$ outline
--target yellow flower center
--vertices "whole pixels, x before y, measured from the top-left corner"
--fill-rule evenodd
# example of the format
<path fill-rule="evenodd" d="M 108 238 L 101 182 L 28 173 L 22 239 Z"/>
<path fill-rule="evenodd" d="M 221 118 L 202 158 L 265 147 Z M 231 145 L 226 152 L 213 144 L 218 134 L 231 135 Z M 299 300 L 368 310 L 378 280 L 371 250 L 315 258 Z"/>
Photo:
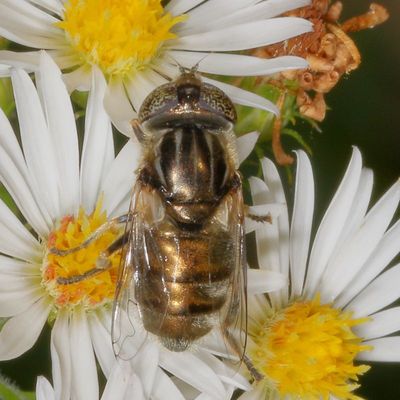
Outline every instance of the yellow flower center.
<path fill-rule="evenodd" d="M 69 0 L 65 2 L 63 20 L 56 25 L 64 30 L 68 41 L 80 57 L 82 61 L 92 65 L 97 65 L 107 76 L 124 74 L 142 69 L 156 57 L 165 41 L 177 37 L 170 30 L 175 25 L 183 20 L 185 16 L 174 17 L 169 13 L 165 12 L 160 0 Z"/>
<path fill-rule="evenodd" d="M 276 314 L 274 318 L 269 318 L 254 325 L 249 332 L 255 344 L 249 348 L 249 354 L 255 366 L 266 378 L 273 390 L 278 392 L 281 398 L 289 398 L 307 400 L 328 400 L 331 395 L 343 400 L 355 400 L 360 398 L 352 393 L 358 386 L 358 376 L 366 372 L 370 368 L 365 365 L 354 365 L 355 358 L 359 352 L 369 350 L 369 346 L 362 345 L 362 339 L 356 336 L 352 331 L 352 327 L 364 323 L 367 319 L 352 319 L 351 313 L 338 310 L 327 304 L 321 305 L 318 297 L 311 301 L 296 302 Z"/>
<path fill-rule="evenodd" d="M 101 253 L 112 243 L 117 239 L 120 234 L 119 230 L 108 230 L 96 240 L 80 250 L 67 255 L 59 255 L 47 252 L 43 265 L 42 276 L 42 283 L 54 299 L 56 308 L 66 307 L 71 308 L 80 305 L 90 308 L 94 308 L 112 301 L 114 296 L 115 286 L 120 258 L 119 252 L 112 254 L 108 259 L 108 266 L 102 271 L 86 276 L 84 274 L 96 268 Z M 64 250 L 78 246 L 83 242 L 100 226 L 107 220 L 106 213 L 101 211 L 101 201 L 99 201 L 95 209 L 91 215 L 87 216 L 82 208 L 77 217 L 67 216 L 62 218 L 57 228 L 48 237 L 47 249 L 53 248 Z M 69 283 L 65 278 L 70 279 Z"/>

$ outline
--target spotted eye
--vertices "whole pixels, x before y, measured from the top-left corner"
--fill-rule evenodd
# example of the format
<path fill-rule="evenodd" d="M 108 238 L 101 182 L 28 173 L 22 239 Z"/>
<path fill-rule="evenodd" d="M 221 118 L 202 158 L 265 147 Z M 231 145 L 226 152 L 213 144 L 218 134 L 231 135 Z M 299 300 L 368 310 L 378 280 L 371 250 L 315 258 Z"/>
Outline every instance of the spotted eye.
<path fill-rule="evenodd" d="M 177 96 L 176 85 L 173 83 L 168 83 L 158 87 L 152 92 L 149 94 L 142 104 L 139 113 L 139 120 L 142 122 L 150 118 L 155 115 L 172 110 L 176 106 L 177 102 Z"/>
<path fill-rule="evenodd" d="M 205 83 L 203 83 L 201 88 L 200 99 L 200 108 L 206 109 L 216 114 L 221 114 L 228 120 L 232 122 L 236 122 L 236 111 L 232 102 L 228 96 L 220 89 L 213 85 Z"/>

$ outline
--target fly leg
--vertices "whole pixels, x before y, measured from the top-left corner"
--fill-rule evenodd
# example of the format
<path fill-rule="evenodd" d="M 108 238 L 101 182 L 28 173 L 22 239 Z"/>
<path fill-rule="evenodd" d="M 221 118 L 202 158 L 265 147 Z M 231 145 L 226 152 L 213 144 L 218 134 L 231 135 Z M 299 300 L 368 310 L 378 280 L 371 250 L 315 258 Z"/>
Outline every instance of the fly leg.
<path fill-rule="evenodd" d="M 109 256 L 122 247 L 126 240 L 127 236 L 127 232 L 118 238 L 106 249 L 101 253 L 96 262 L 95 267 L 81 274 L 68 277 L 61 277 L 57 278 L 57 283 L 63 285 L 67 285 L 80 282 L 93 276 L 103 272 L 111 267 L 112 265 L 109 260 Z M 53 247 L 48 250 L 50 254 L 54 254 L 62 257 L 80 251 L 88 246 L 106 232 L 121 224 L 125 224 L 132 218 L 132 214 L 124 214 L 124 215 L 113 218 L 102 225 L 95 231 L 83 242 L 79 245 L 69 249 L 60 249 Z"/>
<path fill-rule="evenodd" d="M 270 223 L 272 223 L 272 218 L 270 213 L 265 214 L 261 215 L 257 215 L 250 212 L 249 206 L 245 205 L 244 208 L 245 216 L 250 219 L 257 222 Z"/>
<path fill-rule="evenodd" d="M 138 119 L 134 119 L 131 121 L 131 125 L 133 129 L 134 133 L 136 137 L 140 143 L 144 143 L 146 140 L 146 135 L 144 131 L 143 131 L 141 127 Z"/>
<path fill-rule="evenodd" d="M 102 225 L 97 229 L 83 242 L 79 245 L 75 247 L 68 249 L 60 249 L 53 247 L 48 250 L 50 254 L 54 254 L 60 256 L 65 256 L 76 252 L 85 248 L 102 235 L 106 232 L 114 228 L 118 225 L 124 224 L 129 221 L 132 216 L 131 214 L 125 214 L 114 218 L 108 221 Z"/>
<path fill-rule="evenodd" d="M 115 252 L 122 248 L 128 238 L 129 232 L 126 232 L 117 239 L 107 248 L 100 255 L 96 262 L 96 266 L 82 274 L 76 275 L 71 276 L 66 278 L 62 277 L 57 278 L 57 283 L 63 285 L 67 285 L 77 283 L 96 275 L 101 273 L 112 267 L 112 263 L 109 261 L 109 257 Z"/>
<path fill-rule="evenodd" d="M 241 346 L 238 342 L 226 327 L 222 331 L 224 337 L 227 343 L 236 354 L 240 357 L 242 362 L 243 362 L 253 378 L 257 382 L 258 382 L 264 379 L 263 374 L 259 372 L 250 359 L 247 355 L 242 353 Z"/>

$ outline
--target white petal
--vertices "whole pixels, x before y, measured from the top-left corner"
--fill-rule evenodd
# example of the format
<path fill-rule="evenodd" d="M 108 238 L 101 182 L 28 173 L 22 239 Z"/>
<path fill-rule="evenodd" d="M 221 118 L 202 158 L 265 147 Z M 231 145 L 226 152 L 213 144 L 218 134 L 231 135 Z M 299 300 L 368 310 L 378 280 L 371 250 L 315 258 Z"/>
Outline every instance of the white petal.
<path fill-rule="evenodd" d="M 3 155 L 0 159 L 2 175 L 3 183 L 11 195 L 24 216 L 35 230 L 43 235 L 49 231 L 46 225 L 51 225 L 51 219 L 44 205 L 40 204 L 40 191 L 31 177 L 31 175 L 27 168 L 24 157 L 17 139 L 7 118 L 0 109 L 0 151 Z"/>
<path fill-rule="evenodd" d="M 84 91 L 90 90 L 91 86 L 92 79 L 91 77 L 92 73 L 92 69 L 87 66 L 88 65 L 84 65 L 76 69 L 71 72 L 63 74 L 63 79 L 67 87 L 69 93 L 75 90 L 79 90 Z"/>
<path fill-rule="evenodd" d="M 165 9 L 171 13 L 173 15 L 179 15 L 185 13 L 189 10 L 195 7 L 199 4 L 203 2 L 203 0 L 172 0 L 166 5 Z"/>
<path fill-rule="evenodd" d="M 213 370 L 189 352 L 175 353 L 166 350 L 160 352 L 160 366 L 180 379 L 188 383 L 200 391 L 205 392 L 220 398 L 224 397 L 225 390 L 221 382 Z M 192 372 L 196 370 L 196 374 Z"/>
<path fill-rule="evenodd" d="M 31 1 L 20 0 L 1 0 L 0 4 L 4 7 L 11 9 L 16 12 L 18 16 L 20 21 L 25 21 L 25 18 L 29 20 L 29 23 L 38 28 L 41 27 L 46 31 L 49 36 L 52 34 L 58 34 L 60 30 L 52 25 L 60 21 L 52 15 L 31 4 Z"/>
<path fill-rule="evenodd" d="M 323 277 L 320 290 L 323 300 L 331 301 L 338 296 L 345 286 L 351 282 L 378 244 L 387 228 L 392 218 L 400 200 L 400 181 L 389 189 L 374 207 L 370 211 L 365 218 L 361 226 L 354 236 L 345 243 L 339 254 L 333 259 L 329 263 Z M 331 282 L 335 282 L 334 286 Z"/>
<path fill-rule="evenodd" d="M 107 383 L 101 398 L 101 400 L 105 400 L 124 399 L 128 386 L 130 382 L 130 377 L 133 373 L 133 372 L 128 362 L 114 360 L 114 363 L 109 378 L 107 379 Z"/>
<path fill-rule="evenodd" d="M 153 388 L 152 395 L 152 399 L 157 400 L 168 400 L 172 399 L 177 400 L 184 400 L 184 398 L 179 390 L 176 386 L 172 381 L 170 377 L 166 376 L 168 375 L 161 370 L 163 369 L 158 368 L 156 373 L 155 382 L 158 382 Z"/>
<path fill-rule="evenodd" d="M 22 282 L 21 281 L 21 285 L 13 290 L 4 290 L 0 292 L 0 317 L 11 317 L 19 314 L 27 310 L 37 301 L 44 296 L 44 292 L 40 285 L 36 284 L 31 284 L 33 283 L 26 280 Z M 3 281 L 4 276 L 0 274 L 0 277 Z"/>
<path fill-rule="evenodd" d="M 85 311 L 81 308 L 73 310 L 70 325 L 70 341 L 71 349 L 74 349 L 72 355 L 72 392 L 77 399 L 93 400 L 97 400 L 99 396 L 98 382 L 95 358 L 93 352 L 89 329 Z"/>
<path fill-rule="evenodd" d="M 139 165 L 141 158 L 142 149 L 140 144 L 132 139 L 128 141 L 124 147 L 121 150 L 113 162 L 102 184 L 101 190 L 104 194 L 103 207 L 107 211 L 108 215 L 113 215 L 114 211 L 131 192 L 136 178 L 135 176 L 135 172 Z"/>
<path fill-rule="evenodd" d="M 129 378 L 125 395 L 122 400 L 147 400 L 147 399 L 144 394 L 141 382 L 138 376 L 134 373 L 132 373 Z"/>
<path fill-rule="evenodd" d="M 74 114 L 72 107 L 70 98 L 64 83 L 62 80 L 60 71 L 54 62 L 45 52 L 41 52 L 40 63 L 40 70 L 39 79 L 37 79 L 38 88 L 42 96 L 43 106 L 51 137 L 58 167 L 58 174 L 60 198 L 60 203 L 61 215 L 72 214 L 79 208 L 79 153 L 77 133 Z"/>
<path fill-rule="evenodd" d="M 158 384 L 155 380 L 158 368 L 159 352 L 159 348 L 157 344 L 148 340 L 141 348 L 138 354 L 136 354 L 131 363 L 139 378 L 146 398 L 150 398 L 151 396 L 152 388 Z"/>
<path fill-rule="evenodd" d="M 353 328 L 353 331 L 360 337 L 367 339 L 372 339 L 382 337 L 400 331 L 400 307 L 395 307 L 377 313 L 369 316 L 370 321 L 360 325 Z"/>
<path fill-rule="evenodd" d="M 1 199 L 0 201 L 0 250 L 2 253 L 28 261 L 37 261 L 41 259 L 43 250 L 39 243 L 4 203 Z"/>
<path fill-rule="evenodd" d="M 278 217 L 284 213 L 288 213 L 285 205 L 276 203 L 270 203 L 272 204 L 267 204 L 252 206 L 248 206 L 248 212 L 253 215 L 261 217 L 270 216 L 273 224 L 278 222 L 275 221 Z M 262 227 L 265 222 L 256 221 L 247 217 L 246 216 L 245 223 L 245 228 L 246 234 L 258 229 Z"/>
<path fill-rule="evenodd" d="M 262 381 L 256 385 L 256 387 L 249 391 L 242 394 L 238 399 L 239 400 L 260 400 L 266 398 L 266 388 Z M 272 398 L 268 400 L 277 400 Z"/>
<path fill-rule="evenodd" d="M 256 232 L 256 241 L 258 261 L 260 269 L 265 270 L 270 270 L 279 273 L 280 271 L 279 237 L 279 228 L 276 220 L 271 223 L 266 223 L 261 225 Z M 249 181 L 253 199 L 253 203 L 257 201 L 255 196 L 257 189 L 257 185 L 261 186 L 263 182 L 261 180 L 254 178 L 250 178 Z M 280 297 L 280 293 L 274 293 L 272 292 L 270 296 L 273 303 L 276 304 L 276 303 Z M 273 201 L 271 197 L 271 192 L 268 192 L 268 196 L 265 201 Z"/>
<path fill-rule="evenodd" d="M 344 291 L 335 302 L 335 305 L 342 308 L 381 272 L 400 251 L 400 242 L 398 239 L 400 236 L 400 220 L 389 230 L 388 230 L 368 260 L 362 268 L 362 273 L 358 275 Z"/>
<path fill-rule="evenodd" d="M 169 47 L 174 49 L 194 51 L 234 51 L 245 50 L 265 46 L 285 40 L 289 38 L 312 30 L 312 24 L 308 21 L 303 19 L 291 17 L 285 17 L 266 20 L 255 21 L 211 31 L 180 37 L 170 41 Z"/>
<path fill-rule="evenodd" d="M 11 67 L 21 68 L 30 72 L 35 70 L 38 68 L 39 60 L 39 52 L 36 51 L 32 52 L 16 52 L 5 50 L 0 50 L 0 64 L 5 64 Z M 12 72 L 9 70 L 9 74 Z"/>
<path fill-rule="evenodd" d="M 24 176 L 22 176 L 6 151 L 0 146 L 0 180 L 30 225 L 36 232 L 40 234 L 42 238 L 46 238 L 48 234 L 51 221 L 48 217 L 48 224 L 40 210 L 32 193 L 28 186 Z"/>
<path fill-rule="evenodd" d="M 115 356 L 112 347 L 112 343 L 110 330 L 107 330 L 104 326 L 100 321 L 97 313 L 93 312 L 88 316 L 88 320 L 90 332 L 94 350 L 98 361 L 103 372 L 106 378 L 108 378 L 111 372 L 111 369 L 114 364 L 115 360 Z"/>
<path fill-rule="evenodd" d="M 58 20 L 26 2 L 20 2 L 19 6 L 16 2 L 10 2 L 10 0 L 1 0 L 0 5 L 0 34 L 10 40 L 29 47 L 46 49 L 49 48 L 61 48 L 65 46 L 65 40 L 61 30 L 53 25 Z"/>
<path fill-rule="evenodd" d="M 182 51 L 170 51 L 169 54 L 181 65 L 191 67 L 199 63 L 199 71 L 213 74 L 233 76 L 249 76 L 270 75 L 281 71 L 293 69 L 303 69 L 308 67 L 308 63 L 303 59 L 299 57 L 289 56 L 278 57 L 270 59 L 264 59 L 251 56 L 236 54 L 210 53 Z"/>
<path fill-rule="evenodd" d="M 398 336 L 391 337 L 382 338 L 364 342 L 363 344 L 374 347 L 371 351 L 366 351 L 358 354 L 357 358 L 358 360 L 378 362 L 400 362 L 400 337 Z"/>
<path fill-rule="evenodd" d="M 373 281 L 353 300 L 349 304 L 346 308 L 354 312 L 355 317 L 362 316 L 366 316 L 375 312 L 389 305 L 400 297 L 400 286 L 398 283 L 400 280 L 400 264 L 397 265 L 389 269 Z"/>
<path fill-rule="evenodd" d="M 44 217 L 36 202 L 30 189 L 28 186 L 24 176 L 23 177 L 5 150 L 0 145 L 0 180 L 30 225 L 42 238 L 46 238 L 49 232 L 49 226 L 51 225 L 51 221 L 48 215 Z"/>
<path fill-rule="evenodd" d="M 279 110 L 275 104 L 265 98 L 232 85 L 227 84 L 208 78 L 203 77 L 203 80 L 219 88 L 224 91 L 227 96 L 230 97 L 233 102 L 239 104 L 246 106 L 262 109 L 273 113 L 278 116 Z"/>
<path fill-rule="evenodd" d="M 105 95 L 104 104 L 105 109 L 109 115 L 114 126 L 116 126 L 119 131 L 129 137 L 133 136 L 131 121 L 138 116 L 130 103 L 123 84 L 120 79 L 111 79 L 108 84 Z"/>
<path fill-rule="evenodd" d="M 36 388 L 36 399 L 39 400 L 55 400 L 55 394 L 53 389 L 50 383 L 45 377 L 41 376 L 40 375 L 37 379 Z"/>
<path fill-rule="evenodd" d="M 350 238 L 361 225 L 366 214 L 371 196 L 373 187 L 373 174 L 372 170 L 363 167 L 356 195 L 354 198 L 346 225 L 344 227 L 340 239 L 338 240 L 336 248 L 333 254 L 340 252 L 341 248 Z"/>
<path fill-rule="evenodd" d="M 207 22 L 212 22 L 219 19 L 221 17 L 228 15 L 237 11 L 253 5 L 257 0 L 231 0 L 229 1 L 210 2 L 208 1 L 204 2 L 199 6 L 188 12 L 189 19 L 184 26 L 191 27 L 204 24 Z"/>
<path fill-rule="evenodd" d="M 52 365 L 52 373 L 55 391 L 57 400 L 69 400 L 70 398 L 72 377 L 71 352 L 75 350 L 70 346 L 69 329 L 69 312 L 61 309 L 58 314 L 51 333 L 51 344 L 50 342 Z"/>
<path fill-rule="evenodd" d="M 213 370 L 217 373 L 217 374 L 226 385 L 233 386 L 242 390 L 248 390 L 252 387 L 247 380 L 241 375 L 227 366 L 227 365 L 215 356 L 205 351 L 200 351 L 195 355 Z M 227 397 L 228 399 L 231 397 Z"/>
<path fill-rule="evenodd" d="M 19 260 L 2 255 L 0 255 L 0 273 L 2 273 L 14 276 L 26 276 L 24 277 L 33 276 L 41 276 L 41 260 L 39 264 L 35 264 Z"/>
<path fill-rule="evenodd" d="M 104 78 L 100 71 L 93 69 L 93 75 L 92 88 L 89 95 L 85 121 L 85 133 L 81 161 L 81 203 L 87 212 L 92 211 L 100 194 L 100 187 L 103 174 L 107 172 L 105 169 L 110 149 L 107 148 L 112 133 L 110 120 L 103 107 L 103 101 L 106 88 L 106 83 Z"/>
<path fill-rule="evenodd" d="M 47 52 L 58 66 L 61 70 L 70 69 L 77 69 L 82 62 L 76 52 L 72 49 L 63 49 L 51 50 L 47 50 Z"/>
<path fill-rule="evenodd" d="M 61 15 L 63 7 L 62 6 L 62 1 L 58 0 L 30 0 L 31 3 L 34 3 L 38 5 L 43 8 L 47 9 L 52 12 L 56 14 Z"/>
<path fill-rule="evenodd" d="M 15 358 L 19 356 L 31 348 L 36 341 L 47 319 L 49 313 L 52 306 L 46 297 L 44 297 L 36 302 L 30 308 L 7 321 L 2 328 L 0 332 L 0 360 L 7 360 Z"/>
<path fill-rule="evenodd" d="M 32 81 L 26 72 L 21 70 L 16 70 L 12 72 L 12 79 L 22 141 L 26 163 L 32 175 L 31 177 L 40 191 L 40 203 L 43 203 L 53 220 L 60 216 L 60 209 L 58 187 L 59 182 L 58 177 L 59 173 L 52 141 L 43 113 L 38 95 Z"/>
<path fill-rule="evenodd" d="M 305 286 L 305 292 L 309 297 L 313 297 L 318 283 L 325 269 L 334 248 L 348 217 L 349 213 L 358 185 L 360 179 L 362 162 L 360 153 L 357 148 L 353 148 L 353 154 L 346 172 L 343 179 L 330 204 L 323 218 L 316 235 L 311 252 Z"/>
<path fill-rule="evenodd" d="M 165 78 L 153 71 L 149 70 L 139 74 L 137 74 L 133 77 L 129 79 L 125 79 L 124 83 L 131 102 L 134 107 L 136 112 L 139 112 L 141 105 L 146 97 L 157 87 L 167 82 Z"/>
<path fill-rule="evenodd" d="M 259 135 L 259 133 L 255 131 L 244 134 L 236 139 L 236 144 L 239 164 L 240 164 L 249 156 L 255 145 L 258 139 Z"/>
<path fill-rule="evenodd" d="M 284 207 L 278 216 L 277 221 L 279 236 L 279 268 L 281 273 L 288 277 L 289 277 L 289 221 L 287 205 L 283 186 L 277 168 L 271 160 L 265 158 L 261 161 L 263 174 L 266 183 L 270 189 L 271 195 L 271 201 L 272 201 Z M 288 288 L 286 285 L 280 292 L 282 301 L 286 302 L 288 298 Z"/>
<path fill-rule="evenodd" d="M 287 277 L 278 272 L 263 270 L 252 269 L 248 269 L 248 275 L 247 290 L 249 295 L 253 295 L 258 294 L 267 293 L 281 289 L 288 285 Z"/>
<path fill-rule="evenodd" d="M 253 6 L 246 7 L 231 13 L 223 13 L 220 18 L 210 21 L 210 25 L 206 28 L 211 31 L 212 27 L 216 28 L 220 26 L 227 26 L 246 23 L 247 22 L 251 22 L 256 20 L 265 19 L 277 16 L 289 10 L 304 6 L 309 4 L 310 0 L 270 0 L 266 1 L 261 1 Z M 201 29 L 201 25 L 195 28 Z M 188 24 L 189 26 L 191 21 L 190 19 Z"/>
<path fill-rule="evenodd" d="M 312 169 L 310 162 L 305 152 L 300 150 L 296 152 L 297 156 L 297 163 L 294 206 L 290 234 L 290 261 L 291 283 L 292 287 L 291 294 L 294 298 L 300 296 L 302 293 L 306 270 L 313 216 L 314 206 L 314 183 Z"/>

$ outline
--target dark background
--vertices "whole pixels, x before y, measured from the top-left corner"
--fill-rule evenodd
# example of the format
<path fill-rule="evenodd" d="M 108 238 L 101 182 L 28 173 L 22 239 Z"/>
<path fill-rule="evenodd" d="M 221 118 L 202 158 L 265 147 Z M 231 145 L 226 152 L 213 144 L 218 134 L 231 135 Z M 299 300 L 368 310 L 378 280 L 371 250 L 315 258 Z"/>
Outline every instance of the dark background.
<path fill-rule="evenodd" d="M 385 24 L 370 30 L 352 34 L 363 57 L 363 61 L 359 69 L 343 79 L 326 98 L 330 110 L 325 121 L 321 125 L 322 133 L 306 132 L 313 152 L 312 160 L 316 184 L 317 207 L 315 221 L 319 220 L 327 206 L 342 176 L 350 157 L 352 144 L 358 146 L 363 154 L 364 164 L 375 171 L 374 199 L 378 198 L 400 175 L 400 42 L 400 0 L 385 0 L 379 2 L 388 8 L 391 16 Z M 0 371 L 26 390 L 30 390 L 34 387 L 37 375 L 44 374 L 50 377 L 49 354 L 49 329 L 47 328 L 35 347 L 17 360 L 1 363 Z M 373 364 L 371 369 L 361 380 L 361 388 L 358 395 L 370 400 L 400 400 L 400 364 L 380 364 Z M 344 1 L 344 18 L 364 12 L 368 9 L 369 2 L 364 0 Z"/>

